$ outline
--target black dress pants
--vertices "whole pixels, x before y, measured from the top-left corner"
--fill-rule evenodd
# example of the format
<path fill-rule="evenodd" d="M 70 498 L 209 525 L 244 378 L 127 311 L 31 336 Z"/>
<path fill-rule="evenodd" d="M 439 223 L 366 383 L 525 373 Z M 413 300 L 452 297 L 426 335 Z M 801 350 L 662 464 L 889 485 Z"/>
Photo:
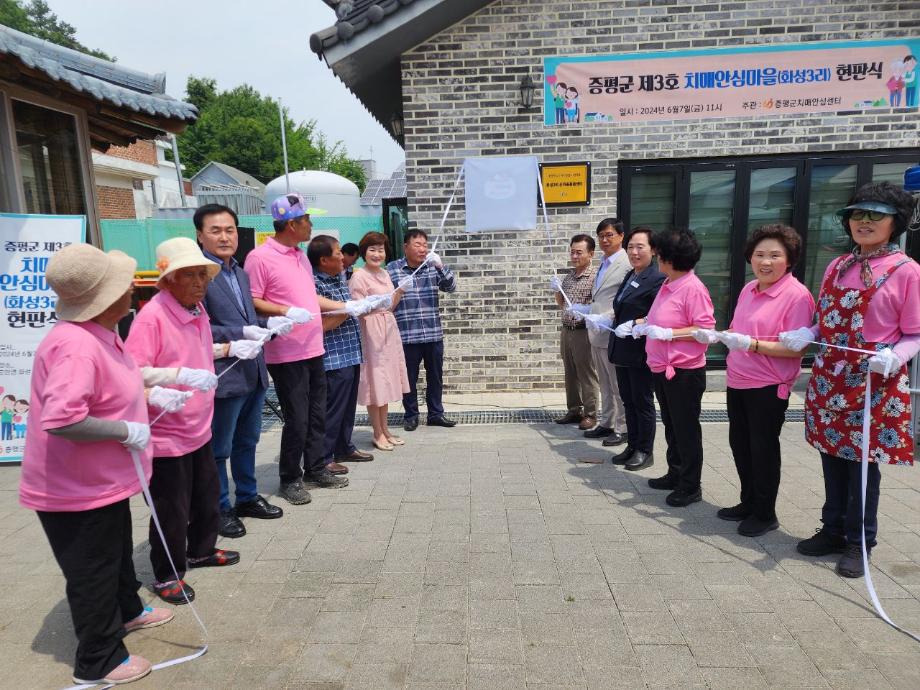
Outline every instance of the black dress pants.
<path fill-rule="evenodd" d="M 729 441 L 741 486 L 740 502 L 758 519 L 768 521 L 776 518 L 775 507 L 781 473 L 781 460 L 780 435 L 789 401 L 777 397 L 777 385 L 765 387 L 748 389 L 727 388 L 727 407 L 729 422 Z"/>
<path fill-rule="evenodd" d="M 700 421 L 702 395 L 706 387 L 706 371 L 704 366 L 696 369 L 677 368 L 674 377 L 668 381 L 664 373 L 653 373 L 655 393 L 658 400 L 667 444 L 668 475 L 674 479 L 678 490 L 692 492 L 700 489 L 703 460 L 702 437 Z"/>
<path fill-rule="evenodd" d="M 426 374 L 426 396 L 427 416 L 428 420 L 440 419 L 444 414 L 442 401 L 443 379 L 443 357 L 444 349 L 443 340 L 424 343 L 404 343 L 403 347 L 410 389 L 409 393 L 403 395 L 404 420 L 418 419 L 419 414 L 417 388 L 420 367 L 423 361 Z"/>
<path fill-rule="evenodd" d="M 333 462 L 334 458 L 348 455 L 356 449 L 352 442 L 352 436 L 355 420 L 360 373 L 360 365 L 354 365 L 326 371 L 327 395 L 324 450 L 323 457 L 326 464 Z"/>
<path fill-rule="evenodd" d="M 169 551 L 180 578 L 184 577 L 187 566 L 187 557 L 200 558 L 212 555 L 215 551 L 220 519 L 219 505 L 220 495 L 220 483 L 210 441 L 199 449 L 178 457 L 154 457 L 150 491 Z M 166 550 L 151 517 L 149 529 L 150 554 L 155 580 L 163 583 L 175 579 Z"/>
<path fill-rule="evenodd" d="M 284 420 L 281 438 L 279 473 L 282 485 L 323 471 L 325 466 L 324 457 L 327 384 L 322 355 L 314 358 L 279 364 L 269 364 L 268 369 L 272 377 Z"/>
<path fill-rule="evenodd" d="M 656 430 L 656 418 L 654 402 L 654 382 L 652 373 L 646 365 L 639 366 L 616 366 L 615 370 L 619 392 L 624 406 L 627 430 L 628 446 L 638 451 L 652 453 Z"/>
<path fill-rule="evenodd" d="M 102 679 L 129 655 L 123 641 L 125 634 L 123 625 L 143 612 L 143 604 L 137 593 L 141 583 L 137 580 L 132 557 L 132 526 L 129 503 L 127 499 L 93 510 L 73 512 L 38 512 L 38 516 L 66 582 L 66 594 L 78 643 L 74 667 L 74 677 L 85 680 Z"/>

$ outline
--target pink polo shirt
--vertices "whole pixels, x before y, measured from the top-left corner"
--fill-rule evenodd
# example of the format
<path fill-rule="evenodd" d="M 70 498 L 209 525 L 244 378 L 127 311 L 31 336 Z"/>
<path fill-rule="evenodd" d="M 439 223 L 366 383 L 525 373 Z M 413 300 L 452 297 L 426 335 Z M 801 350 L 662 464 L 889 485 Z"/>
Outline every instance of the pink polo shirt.
<path fill-rule="evenodd" d="M 695 325 L 705 328 L 712 328 L 715 324 L 713 304 L 707 289 L 694 272 L 690 272 L 674 281 L 666 280 L 659 291 L 647 315 L 648 323 L 667 328 L 678 329 Z M 646 340 L 647 363 L 651 371 L 658 373 L 665 372 L 669 379 L 673 377 L 675 368 L 695 369 L 705 366 L 705 354 L 707 347 L 688 336 L 671 341 Z"/>
<path fill-rule="evenodd" d="M 52 435 L 47 431 L 79 422 L 89 416 L 109 420 L 148 423 L 148 416 L 140 370 L 117 334 L 93 322 L 77 323 L 61 321 L 53 327 L 38 347 L 35 355 L 31 379 L 29 423 L 27 427 L 19 493 L 21 505 L 31 509 L 52 512 L 87 511 L 115 503 L 140 492 L 140 486 L 129 451 L 118 441 L 78 442 Z M 148 479 L 151 474 L 151 451 L 150 447 L 139 454 Z"/>
<path fill-rule="evenodd" d="M 920 265 L 914 261 L 909 261 L 896 270 L 874 295 L 867 309 L 863 329 L 864 336 L 868 342 L 898 343 L 903 334 L 920 334 L 920 269 Z M 878 279 L 906 256 L 900 252 L 896 254 L 870 259 L 874 279 Z M 865 289 L 860 276 L 861 264 L 857 263 L 848 268 L 839 285 L 846 288 Z M 838 260 L 831 262 L 825 272 L 825 281 L 831 273 L 836 280 Z"/>
<path fill-rule="evenodd" d="M 168 291 L 159 291 L 140 311 L 132 324 L 126 346 L 140 367 L 146 366 L 167 368 L 181 367 L 214 371 L 212 338 L 209 319 L 202 305 L 198 305 L 199 315 L 195 316 L 181 305 Z M 179 412 L 165 414 L 151 426 L 153 457 L 178 457 L 199 449 L 211 439 L 211 426 L 215 391 L 202 392 L 187 386 L 174 385 L 175 389 L 196 391 Z M 162 411 L 151 407 L 150 420 L 156 419 Z"/>
<path fill-rule="evenodd" d="M 247 256 L 244 269 L 250 279 L 252 297 L 276 304 L 300 307 L 314 313 L 314 319 L 306 324 L 296 325 L 289 335 L 276 337 L 263 345 L 267 364 L 279 364 L 313 358 L 324 354 L 322 324 L 312 268 L 300 247 L 288 247 L 269 237 L 265 243 L 255 249 Z"/>
<path fill-rule="evenodd" d="M 732 331 L 775 343 L 780 332 L 811 326 L 814 320 L 815 302 L 809 290 L 791 274 L 787 273 L 765 291 L 759 291 L 757 279 L 745 285 L 739 296 L 730 327 Z M 801 358 L 774 357 L 751 352 L 730 351 L 727 358 L 727 386 L 737 389 L 747 389 L 778 385 L 777 396 L 783 399 L 788 399 L 790 389 L 800 372 Z"/>

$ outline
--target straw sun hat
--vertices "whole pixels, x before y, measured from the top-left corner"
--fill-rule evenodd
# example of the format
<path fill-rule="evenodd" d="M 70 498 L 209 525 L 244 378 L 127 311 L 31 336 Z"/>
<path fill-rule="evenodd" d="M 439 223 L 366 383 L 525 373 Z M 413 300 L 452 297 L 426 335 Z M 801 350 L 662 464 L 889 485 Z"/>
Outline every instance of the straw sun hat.
<path fill-rule="evenodd" d="M 46 270 L 47 282 L 57 294 L 56 312 L 59 319 L 74 322 L 86 322 L 99 315 L 116 302 L 131 286 L 136 268 L 136 260 L 116 249 L 107 253 L 91 245 L 79 243 L 70 245 L 57 252 L 51 257 Z"/>
<path fill-rule="evenodd" d="M 156 266 L 160 273 L 157 286 L 162 286 L 163 279 L 174 272 L 186 268 L 204 266 L 208 269 L 209 278 L 213 279 L 221 270 L 219 265 L 205 257 L 196 242 L 189 238 L 183 237 L 177 237 L 163 242 L 158 245 L 156 251 Z"/>

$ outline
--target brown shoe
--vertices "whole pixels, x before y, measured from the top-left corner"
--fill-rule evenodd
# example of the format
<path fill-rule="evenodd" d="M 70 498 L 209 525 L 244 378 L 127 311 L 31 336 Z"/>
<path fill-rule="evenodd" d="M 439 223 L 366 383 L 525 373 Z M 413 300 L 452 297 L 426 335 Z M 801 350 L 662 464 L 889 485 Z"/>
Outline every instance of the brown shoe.
<path fill-rule="evenodd" d="M 337 462 L 332 462 L 326 465 L 326 470 L 335 475 L 347 474 L 349 472 L 349 468 L 346 466 Z"/>
<path fill-rule="evenodd" d="M 581 421 L 578 426 L 579 430 L 588 430 L 593 428 L 596 426 L 597 422 L 596 418 L 591 416 L 585 416 Z"/>

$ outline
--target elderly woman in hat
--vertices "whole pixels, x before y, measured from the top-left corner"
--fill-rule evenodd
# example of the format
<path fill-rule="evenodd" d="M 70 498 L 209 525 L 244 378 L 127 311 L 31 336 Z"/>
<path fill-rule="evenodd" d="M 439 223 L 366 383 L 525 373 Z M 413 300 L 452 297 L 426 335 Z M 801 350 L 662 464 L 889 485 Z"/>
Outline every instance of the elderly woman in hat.
<path fill-rule="evenodd" d="M 166 602 L 181 604 L 194 599 L 194 590 L 182 580 L 187 568 L 225 566 L 239 562 L 239 553 L 215 548 L 220 518 L 219 507 L 220 486 L 210 441 L 216 382 L 213 359 L 226 356 L 252 360 L 261 350 L 262 341 L 244 340 L 213 344 L 208 316 L 201 303 L 210 281 L 220 270 L 219 266 L 205 257 L 195 242 L 188 238 L 181 237 L 165 241 L 157 247 L 158 294 L 138 313 L 125 345 L 139 365 L 145 368 L 147 380 L 173 385 L 192 394 L 181 413 L 166 413 L 155 419 L 151 431 L 154 458 L 150 490 L 166 543 L 161 541 L 152 518 L 149 530 L 155 591 Z M 162 372 L 158 377 L 151 376 L 148 366 Z"/>
<path fill-rule="evenodd" d="M 835 570 L 843 577 L 860 577 L 865 573 L 862 555 L 864 534 L 867 557 L 876 544 L 881 464 L 913 464 L 914 440 L 910 431 L 911 407 L 907 363 L 920 349 L 920 266 L 900 250 L 895 240 L 909 228 L 915 203 L 909 194 L 885 181 L 862 186 L 844 209 L 839 210 L 843 227 L 856 246 L 851 252 L 831 262 L 826 270 L 818 301 L 816 326 L 779 334 L 784 346 L 800 352 L 813 340 L 819 344 L 807 390 L 805 406 L 806 440 L 820 453 L 825 487 L 822 526 L 815 535 L 798 543 L 797 551 L 813 557 L 842 552 Z M 865 377 L 871 377 L 869 438 L 864 438 Z M 867 482 L 864 495 L 861 476 L 864 444 L 868 449 Z M 875 351 L 872 356 L 858 350 Z"/>
<path fill-rule="evenodd" d="M 66 593 L 78 642 L 74 671 L 74 683 L 128 683 L 149 673 L 152 665 L 144 658 L 128 654 L 122 638 L 130 631 L 164 624 L 174 617 L 170 610 L 143 606 L 132 558 L 132 524 L 128 499 L 142 490 L 129 451 L 135 452 L 147 480 L 151 471 L 150 434 L 142 373 L 118 336 L 115 325 L 129 312 L 136 261 L 119 251 L 105 253 L 89 245 L 80 244 L 67 247 L 51 257 L 45 277 L 57 294 L 57 322 L 36 350 L 31 381 L 30 414 L 34 422 L 27 427 L 20 488 L 21 505 L 36 511 L 66 581 Z M 178 391 L 154 387 L 147 391 L 150 405 L 177 411 L 186 397 Z"/>

